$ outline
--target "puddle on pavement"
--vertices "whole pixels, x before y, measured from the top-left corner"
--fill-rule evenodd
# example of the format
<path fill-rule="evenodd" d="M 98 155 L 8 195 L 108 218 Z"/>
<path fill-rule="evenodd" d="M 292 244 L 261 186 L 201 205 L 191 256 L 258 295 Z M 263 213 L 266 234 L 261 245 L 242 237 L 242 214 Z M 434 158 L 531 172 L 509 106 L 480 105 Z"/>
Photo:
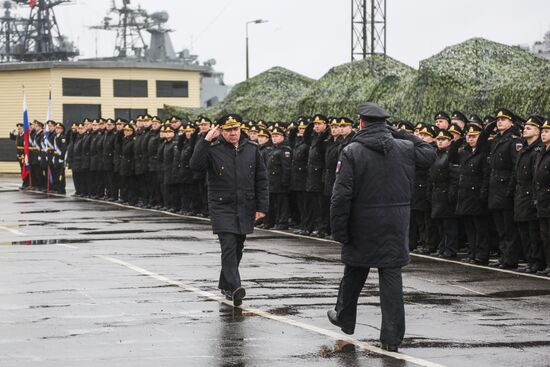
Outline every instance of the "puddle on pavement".
<path fill-rule="evenodd" d="M 499 298 L 517 298 L 537 296 L 550 295 L 550 289 L 524 289 L 520 290 L 514 290 L 495 292 L 487 294 L 488 297 Z"/>
<path fill-rule="evenodd" d="M 48 213 L 57 213 L 61 211 L 61 210 L 46 209 L 44 210 L 39 210 L 25 211 L 21 211 L 20 214 L 31 214 Z"/>
<path fill-rule="evenodd" d="M 405 338 L 402 345 L 403 348 L 507 348 L 515 348 L 519 349 L 533 347 L 548 346 L 549 342 L 545 340 L 518 341 L 506 342 L 481 342 L 477 341 L 473 342 L 462 342 L 442 340 L 435 340 L 424 338 Z"/>
<path fill-rule="evenodd" d="M 92 242 L 88 239 L 48 239 L 46 240 L 32 240 L 18 241 L 4 242 L 0 242 L 0 245 L 24 246 L 43 245 L 67 244 L 80 243 L 87 243 Z"/>
<path fill-rule="evenodd" d="M 57 308 L 66 307 L 70 307 L 70 305 L 66 304 L 55 304 L 53 305 L 31 305 L 27 308 L 32 309 L 50 308 Z"/>
<path fill-rule="evenodd" d="M 146 233 L 153 233 L 161 231 L 159 230 L 119 230 L 103 231 L 99 230 L 101 231 L 96 231 L 82 232 L 79 234 L 85 235 L 92 234 L 96 235 L 117 234 L 125 234 Z"/>
<path fill-rule="evenodd" d="M 444 295 L 425 293 L 404 293 L 404 302 L 407 303 L 423 304 L 440 305 L 450 305 L 455 304 L 461 302 L 455 298 L 445 297 L 449 295 Z"/>

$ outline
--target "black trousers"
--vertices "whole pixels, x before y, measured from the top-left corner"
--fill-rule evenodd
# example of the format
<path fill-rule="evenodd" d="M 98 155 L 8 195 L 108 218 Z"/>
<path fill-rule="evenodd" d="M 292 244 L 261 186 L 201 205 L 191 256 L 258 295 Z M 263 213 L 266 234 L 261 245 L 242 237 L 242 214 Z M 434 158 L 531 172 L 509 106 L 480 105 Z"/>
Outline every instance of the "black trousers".
<path fill-rule="evenodd" d="M 540 233 L 543 245 L 543 251 L 547 267 L 550 267 L 550 218 L 539 218 L 540 229 Z"/>
<path fill-rule="evenodd" d="M 302 223 L 302 229 L 306 230 L 310 232 L 315 231 L 315 218 L 314 214 L 316 210 L 320 210 L 317 208 L 316 193 L 308 192 L 303 192 L 304 201 L 303 204 L 303 210 L 301 219 Z"/>
<path fill-rule="evenodd" d="M 135 189 L 136 183 L 135 178 L 132 174 L 132 176 L 120 176 L 121 180 L 120 193 L 120 197 L 122 200 L 131 204 L 136 204 L 135 198 L 136 199 Z"/>
<path fill-rule="evenodd" d="M 403 339 L 405 331 L 405 318 L 401 270 L 400 266 L 395 268 L 378 268 L 379 275 L 380 303 L 382 314 L 382 321 L 380 337 L 380 342 L 393 345 L 400 345 Z M 337 303 L 335 308 L 338 318 L 345 327 L 354 330 L 356 324 L 358 299 L 366 281 L 370 268 L 357 267 L 346 265 L 344 271 L 344 275 L 340 283 Z"/>
<path fill-rule="evenodd" d="M 208 202 L 208 189 L 206 184 L 205 179 L 201 179 L 197 181 L 198 197 L 199 198 L 197 211 L 203 214 L 204 215 L 208 215 L 209 213 Z"/>
<path fill-rule="evenodd" d="M 287 193 L 270 193 L 270 204 L 273 204 L 272 208 L 273 212 L 270 213 L 271 221 L 276 225 L 288 225 L 288 221 L 290 216 L 289 202 Z"/>
<path fill-rule="evenodd" d="M 31 183 L 33 188 L 45 188 L 45 182 L 44 173 L 42 168 L 40 164 L 31 164 Z"/>
<path fill-rule="evenodd" d="M 298 192 L 292 190 L 289 194 L 289 209 L 291 224 L 293 226 L 299 226 L 301 221 L 301 216 L 299 207 L 299 203 Z"/>
<path fill-rule="evenodd" d="M 495 225 L 498 233 L 501 256 L 500 263 L 513 266 L 517 265 L 521 248 L 519 236 L 514 218 L 514 214 L 512 210 L 496 210 L 492 212 Z"/>
<path fill-rule="evenodd" d="M 459 244 L 458 240 L 459 236 L 459 223 L 458 219 L 454 218 L 443 218 L 439 219 L 432 219 L 437 228 L 439 233 L 440 242 L 439 243 L 438 250 L 439 254 L 442 254 L 448 256 L 454 256 L 458 252 Z"/>
<path fill-rule="evenodd" d="M 147 178 L 145 174 L 138 174 L 140 175 L 135 175 L 136 186 L 135 193 L 136 201 L 141 203 L 145 203 L 146 202 L 147 192 Z"/>
<path fill-rule="evenodd" d="M 109 198 L 115 198 L 115 191 L 114 172 L 112 171 L 104 171 L 104 175 L 105 195 Z"/>
<path fill-rule="evenodd" d="M 194 208 L 193 204 L 196 196 L 197 196 L 197 188 L 195 184 L 191 183 L 182 183 L 181 202 L 181 210 L 189 213 L 193 212 Z"/>
<path fill-rule="evenodd" d="M 409 246 L 411 251 L 420 245 L 424 247 L 431 252 L 436 252 L 439 241 L 439 239 L 437 227 L 431 217 L 431 211 L 427 210 L 411 210 L 409 237 Z"/>
<path fill-rule="evenodd" d="M 51 171 L 52 169 L 52 173 L 53 183 L 50 188 L 52 192 L 53 191 L 60 193 L 65 193 L 66 180 L 65 175 L 65 170 L 64 166 L 60 166 L 58 165 L 56 166 L 52 166 Z"/>
<path fill-rule="evenodd" d="M 149 172 L 148 175 L 149 179 L 148 186 L 148 205 L 154 206 L 162 204 L 162 200 L 161 185 L 159 181 L 159 176 L 157 172 Z"/>
<path fill-rule="evenodd" d="M 314 224 L 314 229 L 325 234 L 329 233 L 329 222 L 330 198 L 326 197 L 322 192 L 311 192 L 312 198 L 310 203 L 312 206 L 310 209 L 312 212 Z"/>
<path fill-rule="evenodd" d="M 543 250 L 542 240 L 540 232 L 539 221 L 535 220 L 536 221 L 517 222 L 517 226 L 521 242 L 523 255 L 525 259 L 530 267 L 537 266 L 543 266 L 545 262 Z"/>
<path fill-rule="evenodd" d="M 243 255 L 244 243 L 246 239 L 246 235 L 242 235 L 231 233 L 219 233 L 218 236 L 221 249 L 221 269 L 218 288 L 222 290 L 234 291 L 241 286 L 241 280 L 239 270 L 239 266 Z"/>
<path fill-rule="evenodd" d="M 489 237 L 489 229 L 490 223 L 487 216 L 464 216 L 462 218 L 468 239 L 469 247 L 469 257 L 484 263 L 489 261 L 490 242 Z"/>

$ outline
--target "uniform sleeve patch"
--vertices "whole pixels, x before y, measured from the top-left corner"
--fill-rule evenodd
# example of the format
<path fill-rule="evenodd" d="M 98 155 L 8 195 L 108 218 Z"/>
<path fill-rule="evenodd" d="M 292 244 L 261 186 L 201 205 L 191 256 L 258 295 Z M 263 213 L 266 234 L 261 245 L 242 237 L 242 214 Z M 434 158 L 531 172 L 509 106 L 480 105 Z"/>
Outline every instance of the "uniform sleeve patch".
<path fill-rule="evenodd" d="M 290 158 L 291 153 L 289 151 L 285 151 L 284 154 L 285 158 Z"/>
<path fill-rule="evenodd" d="M 516 143 L 515 148 L 516 146 L 516 151 L 518 151 L 518 152 L 522 150 L 523 146 L 523 144 L 521 143 Z"/>
<path fill-rule="evenodd" d="M 336 169 L 336 173 L 339 173 L 340 171 L 342 162 L 340 161 L 338 161 L 337 164 Z"/>

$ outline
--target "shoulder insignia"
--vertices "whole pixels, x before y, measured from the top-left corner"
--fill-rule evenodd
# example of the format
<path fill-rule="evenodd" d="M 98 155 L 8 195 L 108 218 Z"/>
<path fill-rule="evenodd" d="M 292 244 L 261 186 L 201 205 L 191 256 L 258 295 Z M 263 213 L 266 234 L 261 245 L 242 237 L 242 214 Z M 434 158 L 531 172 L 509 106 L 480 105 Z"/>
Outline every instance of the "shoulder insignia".
<path fill-rule="evenodd" d="M 284 154 L 285 158 L 290 158 L 291 154 L 290 155 L 290 151 L 285 151 Z"/>
<path fill-rule="evenodd" d="M 534 148 L 534 151 L 538 152 L 542 151 L 542 147 L 540 146 L 538 146 Z"/>
<path fill-rule="evenodd" d="M 212 141 L 210 144 L 210 146 L 215 146 L 220 144 L 219 140 L 214 140 L 216 141 Z"/>
<path fill-rule="evenodd" d="M 515 145 L 516 151 L 518 152 L 522 150 L 523 148 L 523 144 L 521 142 L 517 142 Z"/>

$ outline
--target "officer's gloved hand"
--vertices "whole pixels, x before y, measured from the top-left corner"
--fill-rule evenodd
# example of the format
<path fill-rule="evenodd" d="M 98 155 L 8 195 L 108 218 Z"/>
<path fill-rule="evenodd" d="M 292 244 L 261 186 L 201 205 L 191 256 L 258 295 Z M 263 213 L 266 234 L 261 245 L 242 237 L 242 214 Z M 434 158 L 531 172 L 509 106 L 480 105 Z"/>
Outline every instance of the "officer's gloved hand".
<path fill-rule="evenodd" d="M 490 134 L 493 133 L 498 122 L 494 121 L 488 124 L 484 127 L 484 130 Z"/>

